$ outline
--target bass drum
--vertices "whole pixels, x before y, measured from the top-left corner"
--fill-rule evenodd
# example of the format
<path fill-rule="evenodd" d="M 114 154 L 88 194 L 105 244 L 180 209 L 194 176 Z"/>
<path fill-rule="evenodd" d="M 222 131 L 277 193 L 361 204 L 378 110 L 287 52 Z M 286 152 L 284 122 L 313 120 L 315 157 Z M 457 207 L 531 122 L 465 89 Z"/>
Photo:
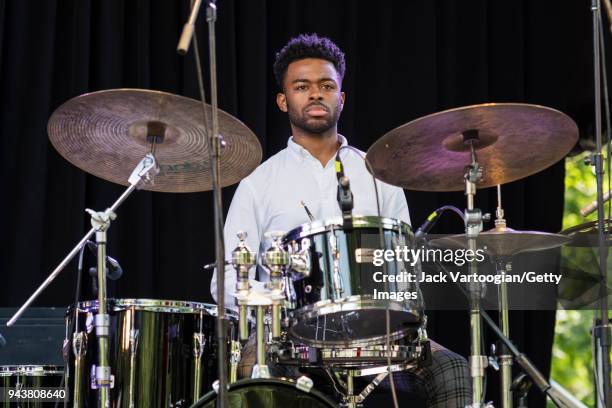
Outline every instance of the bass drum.
<path fill-rule="evenodd" d="M 111 407 L 175 408 L 188 406 L 210 390 L 214 381 L 218 379 L 216 327 L 217 306 L 195 302 L 145 299 L 110 299 L 108 309 L 110 317 L 110 349 L 109 358 L 112 378 L 111 395 Z M 67 332 L 73 332 L 71 349 L 68 353 L 67 372 L 68 383 L 71 391 L 70 400 L 74 407 L 98 407 L 98 393 L 94 374 L 98 359 L 98 340 L 95 334 L 94 317 L 98 310 L 98 302 L 80 302 L 76 308 L 69 309 L 67 317 Z M 232 371 L 230 350 L 237 345 L 236 314 L 226 310 L 228 347 L 228 372 Z"/>
<path fill-rule="evenodd" d="M 239 381 L 230 385 L 228 395 L 229 408 L 289 408 L 323 408 L 338 407 L 338 404 L 336 404 L 319 392 L 313 389 L 307 391 L 310 387 L 302 389 L 298 386 L 301 380 L 295 381 L 283 379 L 251 379 Z M 212 408 L 217 407 L 217 398 L 218 394 L 214 391 L 211 391 L 194 404 L 191 408 Z"/>
<path fill-rule="evenodd" d="M 345 228 L 342 218 L 333 219 L 305 224 L 287 233 L 283 239 L 283 245 L 289 253 L 308 252 L 307 271 L 290 270 L 291 278 L 288 284 L 289 320 L 288 335 L 299 343 L 315 347 L 355 347 L 385 343 L 387 330 L 386 323 L 386 311 L 390 316 L 390 340 L 396 340 L 415 335 L 423 320 L 423 302 L 418 283 L 409 281 L 409 274 L 419 275 L 420 264 L 407 262 L 395 256 L 395 249 L 413 249 L 414 236 L 408 224 L 398 220 L 373 216 L 351 216 L 350 228 Z M 394 256 L 383 260 L 381 250 L 392 250 Z"/>

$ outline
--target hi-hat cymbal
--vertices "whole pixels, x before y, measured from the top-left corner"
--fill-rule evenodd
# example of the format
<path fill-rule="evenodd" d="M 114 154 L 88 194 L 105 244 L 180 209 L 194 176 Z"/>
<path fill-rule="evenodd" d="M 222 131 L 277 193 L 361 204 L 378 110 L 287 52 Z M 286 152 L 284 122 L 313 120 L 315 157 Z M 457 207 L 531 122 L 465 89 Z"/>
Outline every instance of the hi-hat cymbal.
<path fill-rule="evenodd" d="M 575 144 L 578 138 L 578 129 L 574 121 L 562 112 L 544 106 L 513 103 L 492 103 L 463 107 L 432 114 L 412 121 L 388 132 L 372 145 L 366 155 L 376 177 L 385 182 L 408 189 L 423 191 L 459 191 L 465 188 L 464 169 L 471 161 L 469 145 L 464 142 L 464 134 L 472 136 L 478 132 L 478 140 L 475 144 L 478 163 L 484 167 L 484 177 L 477 187 L 485 188 L 518 180 L 543 170 L 563 158 Z"/>
<path fill-rule="evenodd" d="M 61 155 L 74 165 L 89 173 L 117 184 L 128 185 L 128 179 L 137 164 L 152 149 L 151 136 L 156 137 L 162 142 L 155 145 L 154 153 L 161 171 L 154 179 L 154 184 L 144 184 L 142 189 L 167 192 L 191 192 L 212 190 L 208 142 L 201 101 L 160 91 L 137 89 L 114 89 L 85 94 L 74 98 L 57 108 L 48 122 L 48 131 L 51 142 Z M 260 162 L 262 157 L 261 145 L 253 132 L 239 120 L 224 111 L 219 110 L 219 131 L 226 145 L 221 152 L 221 185 L 226 186 L 236 183 L 251 173 Z M 211 118 L 211 107 L 207 105 L 208 117 Z"/>
<path fill-rule="evenodd" d="M 574 226 L 560 232 L 561 234 L 570 238 L 571 242 L 567 243 L 569 247 L 599 247 L 598 226 L 598 221 L 592 221 Z M 608 247 L 612 246 L 612 238 L 610 235 L 610 229 L 612 226 L 612 220 L 608 219 L 604 219 L 604 242 Z"/>
<path fill-rule="evenodd" d="M 476 239 L 477 249 L 484 249 L 489 256 L 496 257 L 509 257 L 524 252 L 530 252 L 550 249 L 561 246 L 569 242 L 569 238 L 562 235 L 536 231 L 519 231 L 505 227 L 503 228 L 496 228 L 480 233 Z M 431 245 L 439 248 L 458 249 L 465 249 L 469 248 L 467 239 L 465 234 L 460 234 L 434 239 L 429 242 Z"/>

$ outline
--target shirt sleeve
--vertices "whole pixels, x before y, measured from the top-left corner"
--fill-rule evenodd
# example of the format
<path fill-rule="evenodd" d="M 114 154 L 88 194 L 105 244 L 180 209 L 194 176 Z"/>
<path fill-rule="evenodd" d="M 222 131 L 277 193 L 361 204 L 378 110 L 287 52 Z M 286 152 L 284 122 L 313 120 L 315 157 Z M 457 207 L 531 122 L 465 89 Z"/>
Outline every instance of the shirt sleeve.
<path fill-rule="evenodd" d="M 389 218 L 399 219 L 405 222 L 412 227 L 411 223 L 407 201 L 403 189 L 381 182 L 381 186 L 383 191 L 382 197 L 383 195 L 382 215 Z"/>
<path fill-rule="evenodd" d="M 261 226 L 260 222 L 261 218 L 256 209 L 260 206 L 256 204 L 258 199 L 255 191 L 251 185 L 249 179 L 244 179 L 240 183 L 234 195 L 229 209 L 224 228 L 225 252 L 225 260 L 230 260 L 232 256 L 232 252 L 237 246 L 239 242 L 237 235 L 238 231 L 243 231 L 247 233 L 246 242 L 251 251 L 257 253 L 259 249 L 261 237 Z M 232 265 L 228 265 L 225 269 L 225 285 L 224 289 L 225 295 L 224 303 L 226 308 L 236 309 L 234 295 L 237 276 L 236 271 Z M 218 301 L 217 296 L 217 272 L 215 268 L 211 281 L 211 293 L 215 301 Z M 264 284 L 255 280 L 255 265 L 249 272 L 249 278 L 252 287 L 256 289 L 264 286 Z"/>

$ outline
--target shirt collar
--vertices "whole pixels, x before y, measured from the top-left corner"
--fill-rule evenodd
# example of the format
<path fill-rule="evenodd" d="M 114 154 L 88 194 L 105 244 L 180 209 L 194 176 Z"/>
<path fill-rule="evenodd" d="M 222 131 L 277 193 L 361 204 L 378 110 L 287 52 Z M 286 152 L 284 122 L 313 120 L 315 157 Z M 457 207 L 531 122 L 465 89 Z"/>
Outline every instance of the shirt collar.
<path fill-rule="evenodd" d="M 305 148 L 293 141 L 293 136 L 289 137 L 287 145 L 289 150 L 299 158 L 303 160 L 307 157 L 313 157 Z M 338 133 L 338 137 L 341 142 L 341 147 L 348 146 L 348 142 L 346 138 L 342 135 Z M 347 154 L 349 149 L 343 149 L 340 154 L 342 159 Z"/>

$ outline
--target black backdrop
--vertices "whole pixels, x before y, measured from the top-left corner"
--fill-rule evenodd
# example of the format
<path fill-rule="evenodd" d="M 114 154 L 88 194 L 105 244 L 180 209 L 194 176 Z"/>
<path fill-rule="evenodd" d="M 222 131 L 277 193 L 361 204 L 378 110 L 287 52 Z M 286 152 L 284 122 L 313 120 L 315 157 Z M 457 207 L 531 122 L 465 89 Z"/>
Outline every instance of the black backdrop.
<path fill-rule="evenodd" d="M 589 114 L 592 83 L 590 0 L 416 1 L 240 1 L 220 0 L 218 19 L 218 70 L 220 107 L 241 119 L 258 135 L 266 158 L 285 146 L 289 131 L 286 117 L 277 110 L 274 100 L 276 91 L 271 70 L 274 53 L 294 34 L 313 31 L 330 37 L 347 53 L 347 73 L 343 86 L 348 98 L 339 128 L 354 146 L 365 150 L 385 132 L 416 117 L 453 107 L 492 101 L 536 103 L 560 109 L 578 120 Z M 45 125 L 52 111 L 68 99 L 89 91 L 122 87 L 151 88 L 197 98 L 193 56 L 179 57 L 174 49 L 188 10 L 188 1 L 159 0 L 101 1 L 78 0 L 46 1 L 0 0 L 0 109 L 2 200 L 1 273 L 0 306 L 17 306 L 23 302 L 90 226 L 83 208 L 103 209 L 115 200 L 123 188 L 88 175 L 66 162 L 49 144 Z M 200 266 L 213 260 L 212 197 L 211 193 L 175 194 L 137 192 L 123 205 L 109 233 L 109 253 L 121 260 L 125 273 L 121 280 L 110 285 L 111 294 L 120 297 L 145 297 L 211 301 L 208 275 Z M 512 228 L 558 232 L 563 210 L 563 166 L 562 162 L 545 171 L 504 187 L 506 214 Z M 515 340 L 547 374 L 549 368 L 555 312 L 514 312 L 511 330 Z M 435 312 L 430 314 L 429 336 L 467 356 L 469 352 L 467 313 Z M 462 193 L 435 194 L 406 191 L 413 221 L 418 226 L 429 212 L 444 203 L 465 207 Z M 75 267 L 73 262 L 38 300 L 37 305 L 67 306 L 74 294 Z M 480 191 L 477 204 L 486 211 L 494 211 L 494 190 Z M 202 55 L 207 55 L 203 14 L 198 27 Z M 440 231 L 459 232 L 462 226 L 443 221 Z M 224 205 L 227 210 L 234 188 L 224 189 Z"/>

